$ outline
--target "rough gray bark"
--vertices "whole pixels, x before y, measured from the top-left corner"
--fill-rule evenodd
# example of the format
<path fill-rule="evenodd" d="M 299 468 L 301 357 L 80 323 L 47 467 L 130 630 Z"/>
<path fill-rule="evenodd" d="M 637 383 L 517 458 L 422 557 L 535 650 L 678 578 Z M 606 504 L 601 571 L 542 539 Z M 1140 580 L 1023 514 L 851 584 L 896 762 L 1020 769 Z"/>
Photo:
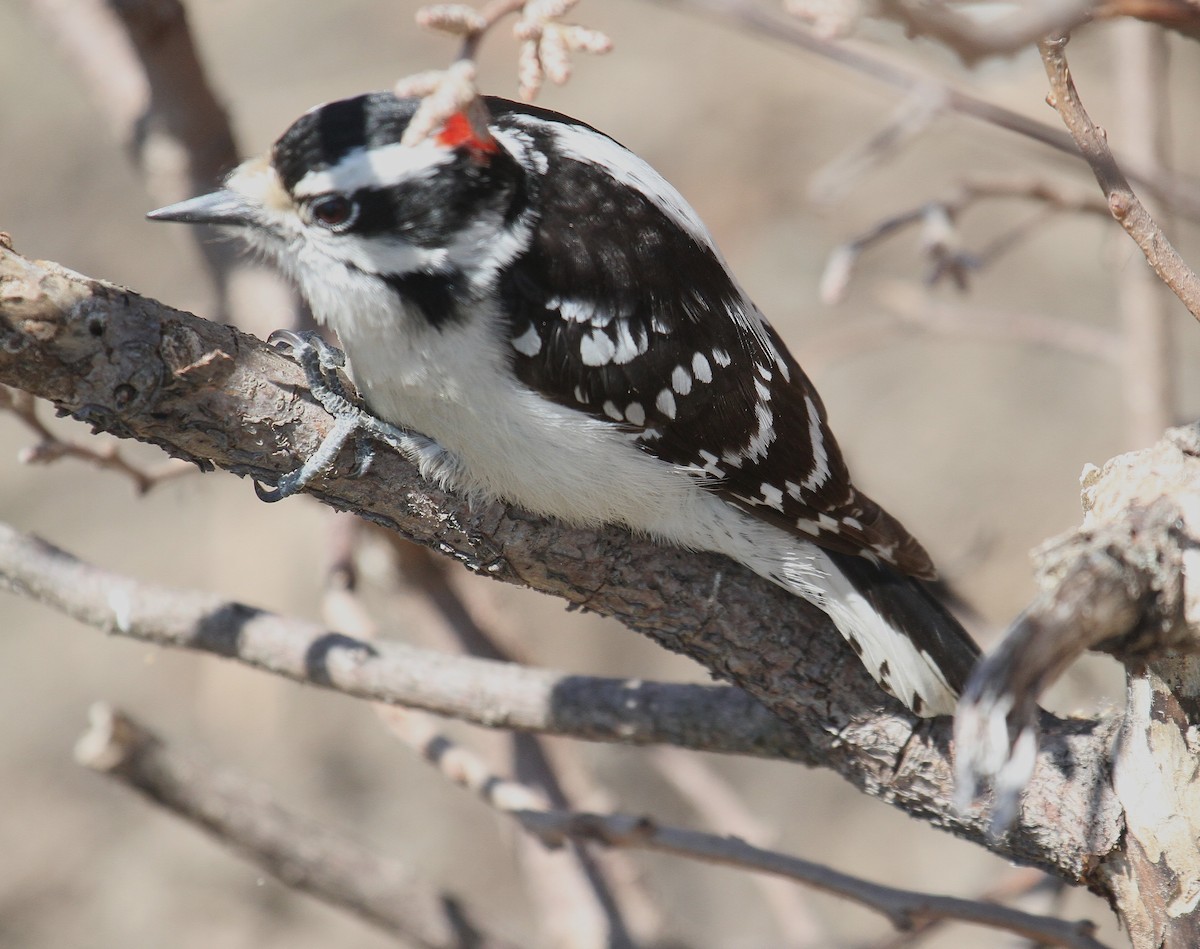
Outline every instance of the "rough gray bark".
<path fill-rule="evenodd" d="M 990 778 L 1013 791 L 1000 808 L 1014 805 L 1020 777 L 1020 738 L 1036 734 L 1036 698 L 1071 662 L 1089 648 L 1109 653 L 1125 664 L 1128 676 L 1127 704 L 1111 751 L 1111 784 L 1121 807 L 1123 828 L 1119 845 L 1099 857 L 1087 875 L 1089 885 L 1109 898 L 1138 949 L 1200 946 L 1200 769 L 1196 766 L 1200 744 L 1200 450 L 1200 424 L 1172 430 L 1152 449 L 1120 456 L 1084 474 L 1083 502 L 1086 514 L 1082 528 L 1044 545 L 1035 555 L 1041 591 L 1004 640 L 972 674 L 956 724 L 961 769 L 969 781 Z M 1006 733 L 1012 745 L 999 753 L 988 741 Z"/>

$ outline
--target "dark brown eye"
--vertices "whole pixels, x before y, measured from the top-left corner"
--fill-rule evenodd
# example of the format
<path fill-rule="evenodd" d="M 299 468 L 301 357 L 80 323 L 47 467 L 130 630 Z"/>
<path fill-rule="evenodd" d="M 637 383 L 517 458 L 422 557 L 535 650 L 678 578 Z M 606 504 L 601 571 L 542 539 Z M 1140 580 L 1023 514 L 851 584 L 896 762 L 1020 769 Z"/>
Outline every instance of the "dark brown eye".
<path fill-rule="evenodd" d="M 317 198 L 310 202 L 309 212 L 314 222 L 330 230 L 337 232 L 343 231 L 352 225 L 359 209 L 352 199 L 340 194 L 329 194 Z"/>

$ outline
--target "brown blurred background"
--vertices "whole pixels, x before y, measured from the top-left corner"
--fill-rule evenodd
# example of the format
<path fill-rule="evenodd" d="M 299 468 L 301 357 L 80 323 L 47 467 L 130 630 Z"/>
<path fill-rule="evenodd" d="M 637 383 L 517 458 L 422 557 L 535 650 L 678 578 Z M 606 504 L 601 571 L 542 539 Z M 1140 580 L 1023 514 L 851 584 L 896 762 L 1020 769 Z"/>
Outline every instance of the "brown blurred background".
<path fill-rule="evenodd" d="M 856 351 L 830 356 L 829 335 L 911 297 L 976 313 L 1011 313 L 1115 328 L 1117 284 L 1142 258 L 1114 224 L 1070 215 L 1047 222 L 973 280 L 969 294 L 921 285 L 926 267 L 915 232 L 870 250 L 844 304 L 821 305 L 816 283 L 830 250 L 885 217 L 952 189 L 966 174 L 1030 174 L 1084 188 L 1092 182 L 1082 163 L 997 128 L 948 113 L 894 158 L 858 179 L 844 198 L 818 207 L 806 197 L 811 176 L 874 133 L 902 99 L 898 91 L 802 52 L 648 2 L 587 0 L 574 16 L 609 33 L 617 47 L 605 60 L 579 59 L 574 80 L 540 100 L 606 130 L 658 167 L 699 209 L 743 283 L 815 378 L 858 481 L 905 521 L 981 615 L 984 642 L 1013 617 L 1032 593 L 1027 552 L 1080 521 L 1077 480 L 1082 466 L 1134 448 L 1114 368 L 1048 347 L 912 332 L 891 333 Z M 71 762 L 89 703 L 106 698 L 273 786 L 287 804 L 339 827 L 463 895 L 522 944 L 534 940 L 533 910 L 516 874 L 509 824 L 394 743 L 363 705 L 200 656 L 163 652 L 99 635 L 21 599 L 2 597 L 0 615 L 0 947 L 381 947 L 391 943 L 362 924 L 278 885 L 198 833 Z M 21 250 L 206 315 L 213 307 L 186 229 L 143 221 L 153 204 L 115 137 L 28 2 L 0 3 L 0 226 Z M 24 468 L 14 458 L 30 434 L 0 414 L 0 502 L 4 518 L 81 556 L 149 580 L 207 590 L 294 615 L 315 617 L 331 512 L 304 498 L 263 506 L 246 483 L 222 473 L 189 476 L 137 499 L 126 480 L 72 463 Z M 323 100 L 390 85 L 401 75 L 445 65 L 454 45 L 413 26 L 413 1 L 196 0 L 188 7 L 209 68 L 246 154 L 261 150 L 302 111 Z M 861 796 L 833 776 L 784 764 L 710 758 L 708 764 L 735 785 L 784 850 L 881 881 L 973 897 L 1006 875 L 1006 863 Z M 464 576 L 471 600 L 545 666 L 583 672 L 703 681 L 704 672 L 602 619 L 565 613 L 559 602 Z M 640 854 L 633 860 L 663 916 L 663 939 L 698 947 L 800 946 L 799 935 L 780 933 L 746 875 Z M 945 51 L 875 23 L 859 38 L 875 50 L 1051 124 L 1042 66 L 1033 51 L 964 71 Z M 693 827 L 704 824 L 638 750 L 585 745 L 579 751 L 618 808 Z M 1069 47 L 1081 95 L 1119 148 L 1121 117 L 1114 106 L 1111 27 L 1084 29 Z M 1195 45 L 1171 38 L 1172 163 L 1194 174 L 1200 61 Z M 840 902 L 807 893 L 821 945 L 867 945 L 890 932 L 881 919 Z M 426 611 L 378 572 L 385 630 L 427 645 L 440 642 Z M 1054 694 L 1060 711 L 1120 700 L 1120 677 L 1097 660 Z M 1200 332 L 1173 302 L 1178 420 L 1200 412 L 1200 389 L 1188 373 Z M 993 202 L 964 217 L 963 240 L 981 246 L 1035 209 Z M 502 31 L 485 48 L 483 79 L 488 92 L 514 95 L 513 47 Z M 929 941 L 934 946 L 1005 946 L 1013 941 L 959 926 Z M 1105 906 L 1074 893 L 1062 912 L 1108 921 Z M 503 740 L 452 727 L 501 765 Z M 1174 228 L 1183 256 L 1198 259 L 1195 226 Z M 152 448 L 123 448 L 147 466 L 160 460 Z M 62 422 L 63 434 L 86 440 L 84 427 Z M 288 322 L 264 313 L 258 330 Z"/>

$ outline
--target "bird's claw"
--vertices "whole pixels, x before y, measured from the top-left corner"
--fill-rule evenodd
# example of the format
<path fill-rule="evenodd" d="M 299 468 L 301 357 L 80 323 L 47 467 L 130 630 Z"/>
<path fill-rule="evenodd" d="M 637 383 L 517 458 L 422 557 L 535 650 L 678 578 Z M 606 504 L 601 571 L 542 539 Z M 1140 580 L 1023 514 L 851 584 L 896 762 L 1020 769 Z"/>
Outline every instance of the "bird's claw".
<path fill-rule="evenodd" d="M 255 494 L 264 502 L 275 502 L 299 492 L 317 476 L 329 470 L 346 441 L 353 437 L 355 445 L 355 464 L 349 476 L 357 478 L 366 474 L 375 458 L 371 440 L 382 441 L 403 452 L 412 436 L 376 417 L 353 401 L 343 387 L 337 373 L 345 364 L 344 354 L 329 344 L 317 333 L 282 329 L 271 333 L 267 341 L 281 352 L 295 359 L 304 371 L 312 396 L 338 421 L 313 454 L 298 468 L 281 476 L 274 488 L 254 480 Z"/>

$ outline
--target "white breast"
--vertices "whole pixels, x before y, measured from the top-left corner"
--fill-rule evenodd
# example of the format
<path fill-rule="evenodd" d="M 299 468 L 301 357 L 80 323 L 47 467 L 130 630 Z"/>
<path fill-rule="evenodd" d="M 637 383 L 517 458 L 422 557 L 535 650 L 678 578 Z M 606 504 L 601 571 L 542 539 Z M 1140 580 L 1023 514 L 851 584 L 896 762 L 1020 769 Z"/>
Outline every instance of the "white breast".
<path fill-rule="evenodd" d="M 548 401 L 519 382 L 512 373 L 505 335 L 486 314 L 475 310 L 469 319 L 431 328 L 421 315 L 400 310 L 393 295 L 385 302 L 370 299 L 379 282 L 348 272 L 354 287 L 318 286 L 304 287 L 315 312 L 337 332 L 349 359 L 353 380 L 372 410 L 385 420 L 428 436 L 457 458 L 467 478 L 455 487 L 489 498 L 500 498 L 571 523 L 595 525 L 612 522 L 656 533 L 650 525 L 684 522 L 707 497 L 686 473 L 641 451 L 612 423 Z"/>

